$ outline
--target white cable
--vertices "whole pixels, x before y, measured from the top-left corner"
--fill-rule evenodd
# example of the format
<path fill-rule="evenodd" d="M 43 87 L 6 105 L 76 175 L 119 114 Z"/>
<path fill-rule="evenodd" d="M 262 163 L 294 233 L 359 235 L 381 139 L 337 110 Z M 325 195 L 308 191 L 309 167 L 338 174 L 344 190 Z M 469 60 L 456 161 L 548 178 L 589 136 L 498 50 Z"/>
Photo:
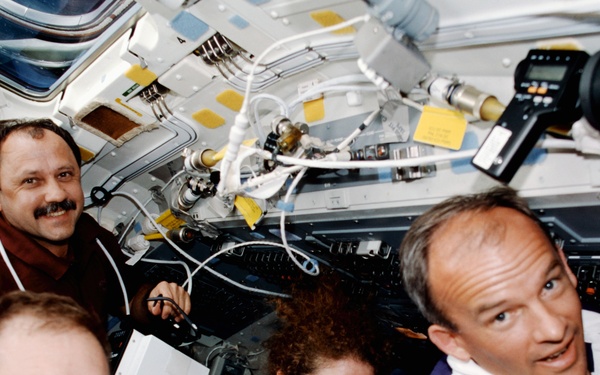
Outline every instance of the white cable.
<path fill-rule="evenodd" d="M 370 16 L 365 15 L 328 27 L 319 29 L 285 38 L 275 42 L 268 47 L 256 58 L 247 78 L 243 102 L 240 111 L 236 117 L 233 125 L 230 130 L 229 140 L 225 154 L 221 162 L 221 178 L 216 190 L 221 194 L 229 194 L 228 187 L 230 184 L 229 179 L 231 178 L 229 173 L 231 165 L 236 158 L 241 144 L 243 142 L 246 130 L 249 124 L 247 116 L 249 98 L 255 71 L 261 60 L 267 56 L 273 50 L 281 45 L 304 38 L 306 38 L 325 33 L 345 28 L 359 22 L 366 22 Z"/>
<path fill-rule="evenodd" d="M 304 159 L 280 155 L 276 157 L 278 161 L 289 165 L 323 169 L 351 169 L 374 168 L 401 168 L 448 161 L 473 157 L 478 150 L 475 149 L 461 151 L 451 152 L 444 154 L 424 156 L 415 158 L 391 160 L 370 160 L 364 161 L 360 160 L 356 161 L 333 161 L 325 159 Z M 537 148 L 550 149 L 554 148 L 563 149 L 575 149 L 576 146 L 574 141 L 567 140 L 545 139 L 535 145 Z M 271 159 L 273 155 L 269 152 L 264 150 L 257 150 L 257 154 L 266 159 Z M 247 181 L 248 186 L 251 181 Z"/>
<path fill-rule="evenodd" d="M 262 52 L 256 59 L 251 68 L 251 70 L 247 80 L 243 103 L 240 112 L 245 112 L 247 109 L 247 102 L 250 95 L 251 86 L 254 76 L 254 71 L 261 61 L 273 50 L 280 46 L 303 38 L 307 38 L 337 30 L 353 25 L 360 22 L 366 22 L 370 16 L 366 15 L 363 15 L 335 25 L 320 29 L 315 30 L 308 32 L 295 35 L 275 42 Z"/>
<path fill-rule="evenodd" d="M 471 26 L 475 25 L 514 19 L 520 17 L 530 17 L 539 18 L 546 15 L 565 15 L 563 14 L 576 15 L 580 14 L 588 16 L 600 12 L 600 6 L 598 0 L 581 0 L 577 1 L 561 1 L 545 2 L 543 7 L 540 7 L 538 3 L 532 3 L 526 7 L 525 4 L 518 4 L 517 7 L 503 7 L 496 9 L 492 12 L 473 12 L 469 17 L 450 17 L 441 19 L 438 28 L 442 31 L 447 28 L 456 28 L 464 25 Z"/>
<path fill-rule="evenodd" d="M 294 108 L 307 97 L 309 97 L 318 93 L 322 93 L 324 90 L 333 86 L 340 86 L 346 84 L 352 84 L 356 85 L 360 83 L 366 83 L 373 87 L 372 82 L 366 77 L 362 74 L 355 74 L 353 75 L 349 75 L 333 78 L 319 83 L 312 87 L 297 98 L 288 105 L 289 109 Z M 364 86 L 357 86 L 361 88 Z"/>
<path fill-rule="evenodd" d="M 125 228 L 124 228 L 120 238 L 118 242 L 122 244 L 126 235 L 135 221 L 135 220 L 139 215 L 141 211 L 142 210 L 138 210 L 138 211 L 133 217 Z M 162 192 L 181 175 L 186 172 L 184 168 L 172 176 L 165 185 L 161 188 L 161 192 Z M 142 205 L 145 207 L 152 201 L 152 197 L 151 197 Z"/>
<path fill-rule="evenodd" d="M 231 284 L 239 288 L 250 292 L 263 294 L 265 295 L 284 298 L 290 298 L 290 296 L 286 294 L 279 293 L 253 287 L 249 287 L 232 280 L 208 267 L 203 267 L 208 271 L 215 276 L 226 282 Z"/>
<path fill-rule="evenodd" d="M 360 126 L 355 129 L 350 135 L 339 144 L 337 145 L 336 150 L 342 150 L 346 147 L 366 128 L 372 123 L 376 116 L 381 112 L 379 108 L 370 114 L 369 114 L 366 119 L 362 122 Z"/>
<path fill-rule="evenodd" d="M 260 175 L 254 178 L 248 179 L 245 183 L 240 186 L 240 191 L 246 190 L 244 189 L 255 187 L 266 183 L 279 178 L 284 175 L 288 175 L 299 171 L 304 167 L 300 166 L 293 166 L 289 167 L 284 167 L 280 169 L 276 169 L 269 173 Z"/>
<path fill-rule="evenodd" d="M 208 367 L 209 365 L 210 356 L 217 350 L 226 348 L 225 347 L 225 345 L 219 345 L 211 350 L 208 354 L 205 361 L 205 366 Z"/>
<path fill-rule="evenodd" d="M 146 258 L 142 258 L 141 261 L 143 262 L 161 264 L 175 265 L 179 265 L 183 267 L 185 271 L 187 279 L 188 278 L 190 278 L 191 272 L 190 268 L 189 267 L 185 262 L 181 261 L 169 260 L 165 260 Z M 126 256 L 131 258 L 133 255 L 128 253 L 128 252 L 122 250 L 123 254 Z M 192 286 L 191 284 L 187 290 L 191 296 Z"/>
<path fill-rule="evenodd" d="M 289 105 L 290 111 L 294 111 L 298 105 L 308 98 L 309 98 L 318 93 L 319 94 L 329 92 L 339 92 L 362 91 L 381 91 L 378 87 L 371 85 L 372 86 L 350 85 L 343 85 L 337 86 L 325 87 L 317 91 L 310 90 L 304 93 L 295 100 Z"/>
<path fill-rule="evenodd" d="M 121 246 L 123 245 L 123 241 L 124 241 L 127 234 L 135 222 L 136 218 L 138 217 L 141 212 L 141 210 L 137 210 L 139 211 L 134 215 L 125 228 L 124 228 L 118 241 Z M 144 207 L 148 205 L 152 200 L 150 196 L 143 204 Z"/>
<path fill-rule="evenodd" d="M 279 106 L 280 110 L 280 115 L 287 117 L 289 117 L 289 109 L 287 105 L 284 100 L 274 95 L 270 94 L 263 93 L 254 96 L 250 101 L 251 108 L 255 118 L 254 119 L 253 127 L 263 145 L 267 137 L 266 136 L 263 131 L 262 127 L 260 123 L 260 119 L 258 107 L 259 103 L 263 100 L 271 100 L 275 102 Z"/>
<path fill-rule="evenodd" d="M 126 192 L 113 192 L 112 196 L 123 196 L 132 200 L 150 220 L 151 222 L 167 242 L 181 255 L 192 262 L 200 265 L 210 273 L 215 276 L 239 288 L 258 293 L 277 296 L 286 296 L 282 294 L 256 288 L 247 287 L 223 275 L 209 267 L 205 267 L 202 263 L 185 252 L 167 236 L 163 228 L 152 218 L 150 214 L 136 197 Z"/>
<path fill-rule="evenodd" d="M 264 245 L 283 248 L 285 247 L 282 244 L 274 242 L 264 241 L 250 241 L 236 244 L 232 246 L 222 249 L 215 253 L 210 256 L 199 265 L 192 273 L 192 277 L 201 269 L 205 267 L 210 261 L 219 256 L 236 248 L 241 247 L 257 245 Z M 307 260 L 311 260 L 307 255 L 296 249 L 289 247 L 289 250 L 293 253 L 306 258 Z M 284 297 L 286 298 L 290 297 L 289 295 L 272 292 L 269 292 L 269 294 L 280 297 Z M 245 290 L 256 291 L 256 289 L 243 286 Z"/>
<path fill-rule="evenodd" d="M 477 151 L 476 149 L 462 151 L 452 152 L 445 154 L 424 156 L 415 158 L 404 159 L 374 160 L 340 161 L 330 161 L 326 158 L 317 160 L 296 158 L 278 155 L 277 160 L 285 164 L 305 167 L 325 169 L 350 169 L 373 168 L 400 168 L 420 165 L 466 158 L 474 156 Z M 270 158 L 270 155 L 265 155 L 265 157 Z M 261 151 L 261 153 L 266 153 L 266 151 Z"/>
<path fill-rule="evenodd" d="M 319 269 L 318 265 L 311 262 L 311 258 L 302 253 L 302 256 L 307 260 L 306 266 L 302 264 L 297 260 L 288 244 L 287 239 L 285 228 L 285 214 L 286 210 L 282 208 L 280 216 L 280 226 L 281 238 L 283 246 L 286 252 L 294 264 L 298 267 L 304 272 L 312 276 L 317 276 L 319 273 Z M 308 168 L 303 168 L 296 176 L 293 180 L 288 189 L 284 198 L 284 204 L 287 204 L 292 193 L 305 173 Z M 313 266 L 313 270 L 310 270 L 307 268 L 309 264 Z"/>
<path fill-rule="evenodd" d="M 8 255 L 1 241 L 0 242 L 0 252 L 5 263 L 10 272 L 18 287 L 21 291 L 25 291 L 25 289 L 20 279 L 8 257 Z"/>
<path fill-rule="evenodd" d="M 402 96 L 401 99 L 400 99 L 402 103 L 408 106 L 416 109 L 420 111 L 421 112 L 423 112 L 425 106 L 411 99 Z"/>
<path fill-rule="evenodd" d="M 184 268 L 187 278 L 189 278 L 191 274 L 191 271 L 189 267 L 185 262 L 181 261 L 175 261 L 163 260 L 146 258 L 142 258 L 141 261 L 149 263 L 164 264 L 173 264 L 180 265 Z M 187 291 L 190 296 L 192 292 L 192 284 L 191 282 L 188 286 Z"/>
<path fill-rule="evenodd" d="M 126 315 L 130 316 L 130 311 L 129 300 L 126 288 L 121 275 L 117 266 L 109 252 L 98 238 L 96 238 L 96 241 L 105 254 L 109 262 L 113 268 L 117 276 L 119 283 L 121 287 L 125 304 Z"/>

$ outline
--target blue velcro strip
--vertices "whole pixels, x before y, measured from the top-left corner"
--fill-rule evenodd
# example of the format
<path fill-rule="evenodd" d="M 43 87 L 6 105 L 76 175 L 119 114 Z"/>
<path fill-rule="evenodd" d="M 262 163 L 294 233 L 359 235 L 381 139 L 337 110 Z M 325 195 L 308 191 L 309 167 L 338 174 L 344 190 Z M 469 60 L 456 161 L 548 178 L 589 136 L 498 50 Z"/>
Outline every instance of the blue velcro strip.
<path fill-rule="evenodd" d="M 276 205 L 276 207 L 282 211 L 287 212 L 293 212 L 294 210 L 294 204 L 292 203 L 286 203 L 282 201 L 278 201 Z"/>
<path fill-rule="evenodd" d="M 235 15 L 229 18 L 229 22 L 239 29 L 244 29 L 248 27 L 249 25 L 248 21 L 245 20 L 245 19 L 238 15 Z"/>
<path fill-rule="evenodd" d="M 179 13 L 171 22 L 171 27 L 178 33 L 190 40 L 196 40 L 205 33 L 209 30 L 209 26 L 205 23 L 188 12 L 183 11 Z"/>

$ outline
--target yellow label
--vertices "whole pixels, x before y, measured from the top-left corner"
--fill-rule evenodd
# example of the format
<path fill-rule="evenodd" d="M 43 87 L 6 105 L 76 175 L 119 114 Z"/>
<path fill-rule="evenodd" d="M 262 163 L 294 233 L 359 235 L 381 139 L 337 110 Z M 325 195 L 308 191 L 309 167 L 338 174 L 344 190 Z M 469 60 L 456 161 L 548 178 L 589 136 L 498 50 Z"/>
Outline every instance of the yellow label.
<path fill-rule="evenodd" d="M 198 111 L 192 114 L 192 118 L 207 128 L 212 129 L 217 128 L 225 124 L 225 119 L 213 111 L 205 108 Z"/>
<path fill-rule="evenodd" d="M 234 91 L 229 89 L 222 92 L 216 96 L 216 101 L 228 108 L 234 111 L 239 112 L 243 104 L 244 96 Z"/>
<path fill-rule="evenodd" d="M 235 197 L 234 204 L 244 218 L 246 222 L 251 229 L 254 229 L 256 222 L 261 219 L 263 215 L 263 211 L 253 199 L 245 197 L 237 196 Z"/>
<path fill-rule="evenodd" d="M 322 98 L 309 101 L 303 103 L 304 113 L 306 122 L 314 122 L 323 119 L 325 116 L 325 112 L 324 99 Z"/>
<path fill-rule="evenodd" d="M 160 233 L 155 233 L 153 234 L 149 234 L 144 236 L 144 239 L 148 241 L 156 240 L 160 240 L 164 239 L 163 235 Z"/>
<path fill-rule="evenodd" d="M 156 220 L 157 223 L 160 224 L 169 230 L 178 228 L 186 224 L 186 222 L 176 217 L 172 214 L 171 210 L 167 210 L 161 214 Z"/>
<path fill-rule="evenodd" d="M 454 150 L 460 150 L 466 130 L 467 122 L 462 113 L 456 111 L 438 108 L 429 106 L 425 106 L 422 114 L 414 134 L 414 141 L 442 147 Z"/>
<path fill-rule="evenodd" d="M 87 162 L 94 158 L 95 157 L 95 153 L 81 146 L 79 146 L 79 148 L 81 156 L 83 162 Z"/>
<path fill-rule="evenodd" d="M 148 68 L 143 68 L 138 64 L 134 64 L 125 72 L 125 76 L 135 82 L 142 86 L 148 86 L 157 79 L 157 75 Z"/>
<path fill-rule="evenodd" d="M 312 18 L 323 27 L 327 27 L 331 26 L 336 25 L 345 21 L 339 14 L 330 10 L 325 10 L 321 11 L 315 11 L 310 13 L 311 18 Z M 332 32 L 335 34 L 351 34 L 355 32 L 355 28 L 351 26 L 346 27 Z"/>

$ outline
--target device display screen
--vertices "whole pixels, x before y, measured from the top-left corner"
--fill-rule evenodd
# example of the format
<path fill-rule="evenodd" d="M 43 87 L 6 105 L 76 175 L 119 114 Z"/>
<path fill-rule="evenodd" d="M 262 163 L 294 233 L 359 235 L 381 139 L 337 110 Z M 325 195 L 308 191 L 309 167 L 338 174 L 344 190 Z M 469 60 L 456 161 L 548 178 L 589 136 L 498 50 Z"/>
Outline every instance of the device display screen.
<path fill-rule="evenodd" d="M 528 80 L 551 81 L 560 81 L 563 79 L 568 68 L 568 66 L 562 65 L 538 65 L 532 64 L 529 68 L 526 74 L 525 78 Z"/>

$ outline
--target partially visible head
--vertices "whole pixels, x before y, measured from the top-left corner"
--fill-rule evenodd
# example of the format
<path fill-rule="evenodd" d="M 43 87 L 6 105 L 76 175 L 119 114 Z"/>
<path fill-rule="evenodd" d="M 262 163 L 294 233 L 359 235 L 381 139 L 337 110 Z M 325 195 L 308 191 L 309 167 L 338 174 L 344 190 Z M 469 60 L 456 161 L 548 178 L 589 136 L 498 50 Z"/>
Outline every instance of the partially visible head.
<path fill-rule="evenodd" d="M 64 246 L 65 242 L 73 234 L 75 224 L 83 209 L 83 194 L 80 181 L 80 168 L 81 156 L 78 146 L 68 132 L 46 119 L 26 121 L 8 120 L 0 122 L 0 211 L 5 220 L 13 226 L 33 236 L 35 240 L 47 247 L 55 246 Z"/>
<path fill-rule="evenodd" d="M 81 374 L 98 375 L 108 375 L 109 371 L 105 333 L 99 321 L 70 298 L 47 293 L 38 293 L 15 291 L 0 297 L 0 375 L 16 374 L 29 375 L 39 374 L 58 375 L 77 375 Z"/>
<path fill-rule="evenodd" d="M 10 134 L 17 132 L 24 131 L 28 132 L 34 138 L 43 136 L 41 132 L 42 129 L 50 131 L 56 134 L 66 142 L 76 160 L 77 165 L 81 165 L 82 158 L 80 149 L 75 141 L 68 131 L 58 126 L 49 119 L 45 118 L 41 119 L 28 120 L 24 119 L 18 119 L 4 120 L 0 121 L 0 151 L 3 144 Z"/>
<path fill-rule="evenodd" d="M 563 254 L 555 246 L 541 223 L 514 190 L 506 187 L 499 187 L 483 193 L 451 198 L 437 205 L 416 220 L 405 237 L 400 250 L 403 281 L 406 290 L 430 322 L 429 337 L 442 351 L 465 361 L 471 359 L 493 374 L 586 374 L 586 366 L 580 303 L 576 290 L 577 280 L 568 268 Z"/>
<path fill-rule="evenodd" d="M 313 284 L 309 281 L 295 286 L 292 291 L 293 298 L 278 301 L 276 311 L 281 323 L 280 329 L 267 341 L 266 345 L 269 350 L 269 374 L 277 375 L 373 375 L 378 363 L 383 341 L 377 336 L 372 313 L 367 300 L 353 300 L 338 280 L 320 276 Z"/>
<path fill-rule="evenodd" d="M 430 275 L 428 263 L 430 250 L 435 234 L 448 223 L 459 216 L 472 215 L 489 211 L 497 207 L 504 207 L 512 209 L 521 213 L 529 218 L 543 229 L 543 225 L 530 209 L 526 201 L 517 195 L 513 189 L 503 186 L 498 186 L 480 194 L 464 195 L 452 197 L 434 206 L 416 219 L 403 239 L 400 249 L 401 273 L 405 289 L 429 322 L 452 327 L 454 326 L 439 309 L 430 293 L 429 279 Z M 467 228 L 461 232 L 465 237 L 480 236 L 482 232 L 472 231 L 467 232 Z M 488 227 L 489 231 L 493 231 L 494 227 Z"/>

